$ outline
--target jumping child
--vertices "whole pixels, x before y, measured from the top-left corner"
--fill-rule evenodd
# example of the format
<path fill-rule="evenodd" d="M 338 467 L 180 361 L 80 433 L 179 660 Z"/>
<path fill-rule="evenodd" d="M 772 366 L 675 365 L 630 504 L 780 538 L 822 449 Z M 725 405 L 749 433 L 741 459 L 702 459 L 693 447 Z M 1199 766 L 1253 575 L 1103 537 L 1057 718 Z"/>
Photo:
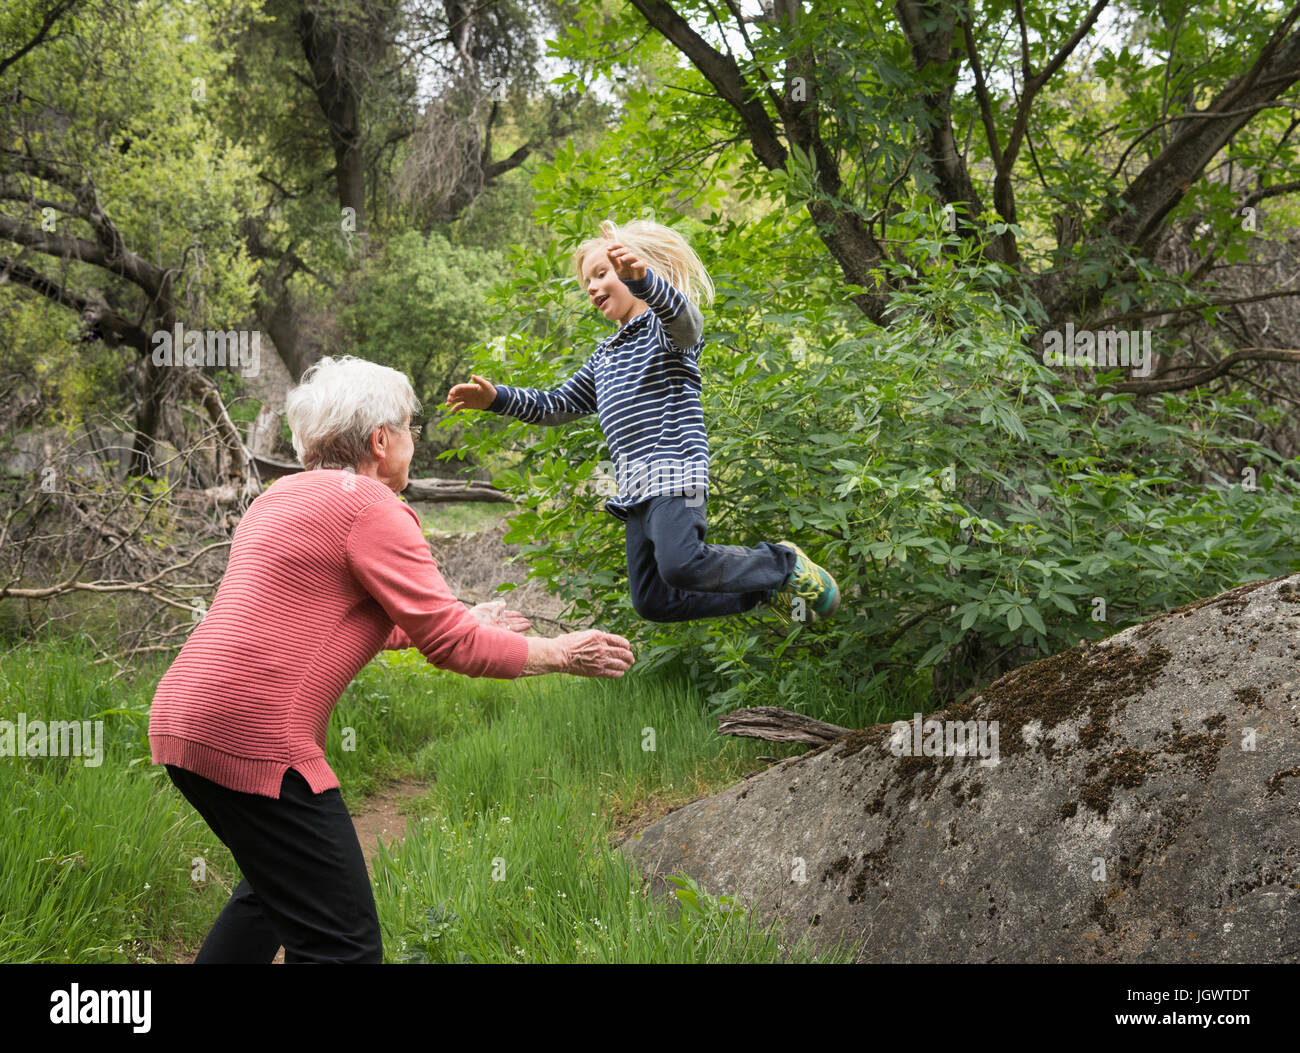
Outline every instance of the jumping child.
<path fill-rule="evenodd" d="M 767 601 L 785 617 L 807 623 L 836 612 L 841 599 L 835 579 L 791 542 L 761 542 L 753 547 L 705 544 L 709 452 L 700 396 L 703 318 L 694 301 L 713 302 L 713 285 L 697 255 L 677 232 L 653 222 L 634 221 L 620 228 L 603 223 L 602 236 L 582 242 L 574 254 L 574 267 L 595 309 L 620 328 L 601 343 L 580 370 L 553 392 L 494 384 L 474 374 L 471 383 L 453 385 L 445 401 L 451 412 L 466 408 L 492 411 L 532 423 L 555 426 L 597 412 L 614 464 L 618 495 L 606 503 L 606 510 L 625 523 L 627 560 L 632 602 L 639 616 L 655 622 L 677 622 L 741 613 Z"/>

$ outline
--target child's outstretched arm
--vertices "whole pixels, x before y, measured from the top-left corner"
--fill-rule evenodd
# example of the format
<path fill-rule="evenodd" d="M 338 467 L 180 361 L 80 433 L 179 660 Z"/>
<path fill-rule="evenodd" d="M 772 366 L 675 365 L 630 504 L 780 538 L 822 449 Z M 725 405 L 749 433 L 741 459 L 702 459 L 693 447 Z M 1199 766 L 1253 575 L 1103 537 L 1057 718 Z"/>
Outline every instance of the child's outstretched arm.
<path fill-rule="evenodd" d="M 703 319 L 699 309 L 666 280 L 653 271 L 629 249 L 616 243 L 606 251 L 616 273 L 632 293 L 652 310 L 659 319 L 668 337 L 671 349 L 684 354 L 702 341 Z"/>
<path fill-rule="evenodd" d="M 445 403 L 451 412 L 464 408 L 481 409 L 515 417 L 528 423 L 551 425 L 566 423 L 597 412 L 594 376 L 588 361 L 557 389 L 550 391 L 495 385 L 476 375 L 472 375 L 472 383 L 454 385 L 449 392 Z"/>

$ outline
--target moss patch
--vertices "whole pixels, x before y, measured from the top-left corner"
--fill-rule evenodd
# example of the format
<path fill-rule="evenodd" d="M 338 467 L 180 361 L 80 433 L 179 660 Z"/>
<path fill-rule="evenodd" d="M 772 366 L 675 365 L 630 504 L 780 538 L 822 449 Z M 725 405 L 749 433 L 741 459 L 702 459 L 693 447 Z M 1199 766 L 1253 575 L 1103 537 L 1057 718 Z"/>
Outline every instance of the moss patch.
<path fill-rule="evenodd" d="M 1263 697 L 1260 691 L 1254 686 L 1234 689 L 1234 698 L 1241 706 L 1242 712 L 1247 712 L 1252 709 L 1263 710 Z"/>
<path fill-rule="evenodd" d="M 1156 679 L 1172 657 L 1170 650 L 1153 643 L 1144 653 L 1126 645 L 1076 647 L 1005 674 L 971 702 L 957 702 L 944 713 L 949 719 L 970 720 L 980 717 L 999 722 L 999 753 L 1007 757 L 1028 750 L 1022 731 L 1027 723 L 1039 721 L 1045 732 L 1089 709 L 1089 721 L 1079 736 L 1084 747 L 1095 748 L 1110 734 L 1110 723 L 1126 700 L 1140 695 Z M 1039 737 L 1039 748 L 1046 752 L 1052 748 L 1045 735 Z"/>

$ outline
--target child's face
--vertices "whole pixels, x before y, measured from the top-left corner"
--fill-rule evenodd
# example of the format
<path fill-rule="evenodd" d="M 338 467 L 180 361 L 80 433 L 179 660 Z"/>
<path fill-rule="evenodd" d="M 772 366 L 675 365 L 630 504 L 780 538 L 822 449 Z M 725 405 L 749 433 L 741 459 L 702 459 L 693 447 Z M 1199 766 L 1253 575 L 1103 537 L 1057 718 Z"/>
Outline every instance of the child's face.
<path fill-rule="evenodd" d="M 615 321 L 621 326 L 647 308 L 644 302 L 633 296 L 616 273 L 603 247 L 590 250 L 583 261 L 583 275 L 586 292 L 593 305 L 606 318 Z"/>

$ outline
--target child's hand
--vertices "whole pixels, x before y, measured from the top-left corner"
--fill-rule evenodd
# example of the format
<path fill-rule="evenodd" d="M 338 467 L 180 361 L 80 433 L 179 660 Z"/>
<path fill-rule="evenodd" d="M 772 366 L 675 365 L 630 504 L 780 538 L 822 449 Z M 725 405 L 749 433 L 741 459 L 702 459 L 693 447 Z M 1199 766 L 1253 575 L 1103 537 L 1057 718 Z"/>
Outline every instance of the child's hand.
<path fill-rule="evenodd" d="M 644 279 L 646 274 L 645 264 L 633 253 L 620 244 L 613 244 L 607 251 L 607 255 L 618 277 L 625 280 L 637 280 Z"/>
<path fill-rule="evenodd" d="M 455 385 L 450 389 L 445 404 L 452 413 L 463 408 L 486 410 L 496 398 L 497 390 L 488 380 L 472 374 L 472 383 Z"/>

